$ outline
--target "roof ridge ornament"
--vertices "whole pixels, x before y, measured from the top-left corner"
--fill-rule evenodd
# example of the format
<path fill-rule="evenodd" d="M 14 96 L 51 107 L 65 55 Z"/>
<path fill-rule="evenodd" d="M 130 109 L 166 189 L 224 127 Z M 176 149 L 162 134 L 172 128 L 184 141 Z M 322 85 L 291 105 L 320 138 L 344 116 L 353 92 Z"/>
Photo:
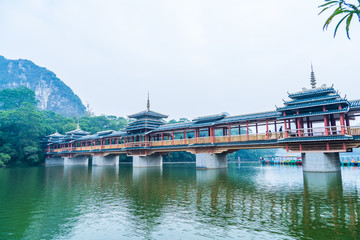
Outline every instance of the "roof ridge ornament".
<path fill-rule="evenodd" d="M 150 111 L 150 105 L 149 92 L 148 93 L 147 106 L 147 111 Z"/>
<path fill-rule="evenodd" d="M 310 80 L 311 86 L 314 90 L 316 87 L 316 82 L 315 75 L 313 70 L 313 66 L 311 62 L 311 79 Z"/>

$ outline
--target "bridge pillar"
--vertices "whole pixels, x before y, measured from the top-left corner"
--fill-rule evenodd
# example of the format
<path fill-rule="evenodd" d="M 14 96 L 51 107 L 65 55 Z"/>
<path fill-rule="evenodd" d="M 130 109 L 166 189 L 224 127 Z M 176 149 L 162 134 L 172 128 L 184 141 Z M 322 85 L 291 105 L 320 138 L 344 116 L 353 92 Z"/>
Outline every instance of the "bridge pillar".
<path fill-rule="evenodd" d="M 48 166 L 57 166 L 62 165 L 60 166 L 69 165 L 87 165 L 88 163 L 88 157 L 86 156 L 78 156 L 74 157 L 58 157 L 46 158 L 45 161 L 45 165 Z"/>
<path fill-rule="evenodd" d="M 50 158 L 46 158 L 45 161 L 45 165 L 48 166 L 57 166 L 62 165 L 60 166 L 64 165 L 64 158 L 60 157 L 52 157 Z"/>
<path fill-rule="evenodd" d="M 116 155 L 100 156 L 94 155 L 92 159 L 92 165 L 95 166 L 118 166 L 119 164 L 119 157 L 120 156 Z"/>
<path fill-rule="evenodd" d="M 88 156 L 77 156 L 73 157 L 65 157 L 64 160 L 64 165 L 88 165 Z"/>
<path fill-rule="evenodd" d="M 196 168 L 212 169 L 223 168 L 227 168 L 227 154 L 225 153 L 218 154 L 204 153 L 200 153 L 196 154 Z"/>
<path fill-rule="evenodd" d="M 302 153 L 302 159 L 303 171 L 306 172 L 333 172 L 340 171 L 340 160 L 339 153 Z"/>
<path fill-rule="evenodd" d="M 155 167 L 162 166 L 162 156 L 158 154 L 152 154 L 154 155 L 144 156 L 133 156 L 133 167 Z"/>

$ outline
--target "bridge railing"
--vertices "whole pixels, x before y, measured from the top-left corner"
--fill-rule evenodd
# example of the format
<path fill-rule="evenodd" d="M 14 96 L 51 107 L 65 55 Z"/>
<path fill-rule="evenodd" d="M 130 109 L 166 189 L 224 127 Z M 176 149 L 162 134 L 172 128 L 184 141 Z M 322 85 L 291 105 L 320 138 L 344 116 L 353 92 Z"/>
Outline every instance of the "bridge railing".
<path fill-rule="evenodd" d="M 348 134 L 351 135 L 360 135 L 360 127 L 348 127 L 347 130 Z"/>
<path fill-rule="evenodd" d="M 304 128 L 287 130 L 287 135 L 288 138 L 301 137 L 314 137 L 318 136 L 337 135 L 359 135 L 360 133 L 359 127 L 354 127 L 336 126 L 332 126 L 334 127 L 329 126 L 329 127 Z"/>

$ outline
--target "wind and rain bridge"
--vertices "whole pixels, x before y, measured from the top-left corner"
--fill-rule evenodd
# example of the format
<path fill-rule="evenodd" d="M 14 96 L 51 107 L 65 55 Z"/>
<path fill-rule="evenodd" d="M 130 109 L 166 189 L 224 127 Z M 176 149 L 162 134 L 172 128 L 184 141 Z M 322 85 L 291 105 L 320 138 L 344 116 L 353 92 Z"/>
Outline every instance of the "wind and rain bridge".
<path fill-rule="evenodd" d="M 129 116 L 133 120 L 124 131 L 103 131 L 92 135 L 82 130 L 78 126 L 76 130 L 68 132 L 64 135 L 55 133 L 45 137 L 43 142 L 46 159 L 46 165 L 63 165 L 88 164 L 88 160 L 91 155 L 93 165 L 119 165 L 119 154 L 126 154 L 133 157 L 133 167 L 162 166 L 162 157 L 170 152 L 185 151 L 196 155 L 196 168 L 227 168 L 227 154 L 242 149 L 258 149 L 281 148 L 293 152 L 299 152 L 303 155 L 303 171 L 324 172 L 340 171 L 340 160 L 339 153 L 352 151 L 352 149 L 360 146 L 360 127 L 352 126 L 360 112 L 360 100 L 348 100 L 346 96 L 342 97 L 334 88 L 323 85 L 317 88 L 314 74 L 311 70 L 311 88 L 288 94 L 289 101 L 284 101 L 283 107 L 278 107 L 273 111 L 233 116 L 223 113 L 195 118 L 190 122 L 168 124 L 163 120 L 169 116 L 150 110 L 149 98 L 146 110 Z"/>

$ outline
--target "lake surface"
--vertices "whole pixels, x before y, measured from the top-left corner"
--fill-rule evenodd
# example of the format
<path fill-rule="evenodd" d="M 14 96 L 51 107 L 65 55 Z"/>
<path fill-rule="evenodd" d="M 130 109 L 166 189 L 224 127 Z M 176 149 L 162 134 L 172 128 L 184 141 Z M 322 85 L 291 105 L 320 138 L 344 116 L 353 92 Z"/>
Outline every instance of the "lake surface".
<path fill-rule="evenodd" d="M 130 165 L 121 165 L 117 167 L 66 166 L 58 167 L 8 168 L 0 169 L 0 239 L 240 239 L 360 239 L 360 168 L 343 167 L 341 173 L 324 174 L 314 173 L 303 174 L 301 167 L 279 166 L 263 166 L 256 164 L 229 164 L 229 169 L 213 170 L 196 170 L 195 164 L 166 164 L 161 168 L 134 168 Z"/>

